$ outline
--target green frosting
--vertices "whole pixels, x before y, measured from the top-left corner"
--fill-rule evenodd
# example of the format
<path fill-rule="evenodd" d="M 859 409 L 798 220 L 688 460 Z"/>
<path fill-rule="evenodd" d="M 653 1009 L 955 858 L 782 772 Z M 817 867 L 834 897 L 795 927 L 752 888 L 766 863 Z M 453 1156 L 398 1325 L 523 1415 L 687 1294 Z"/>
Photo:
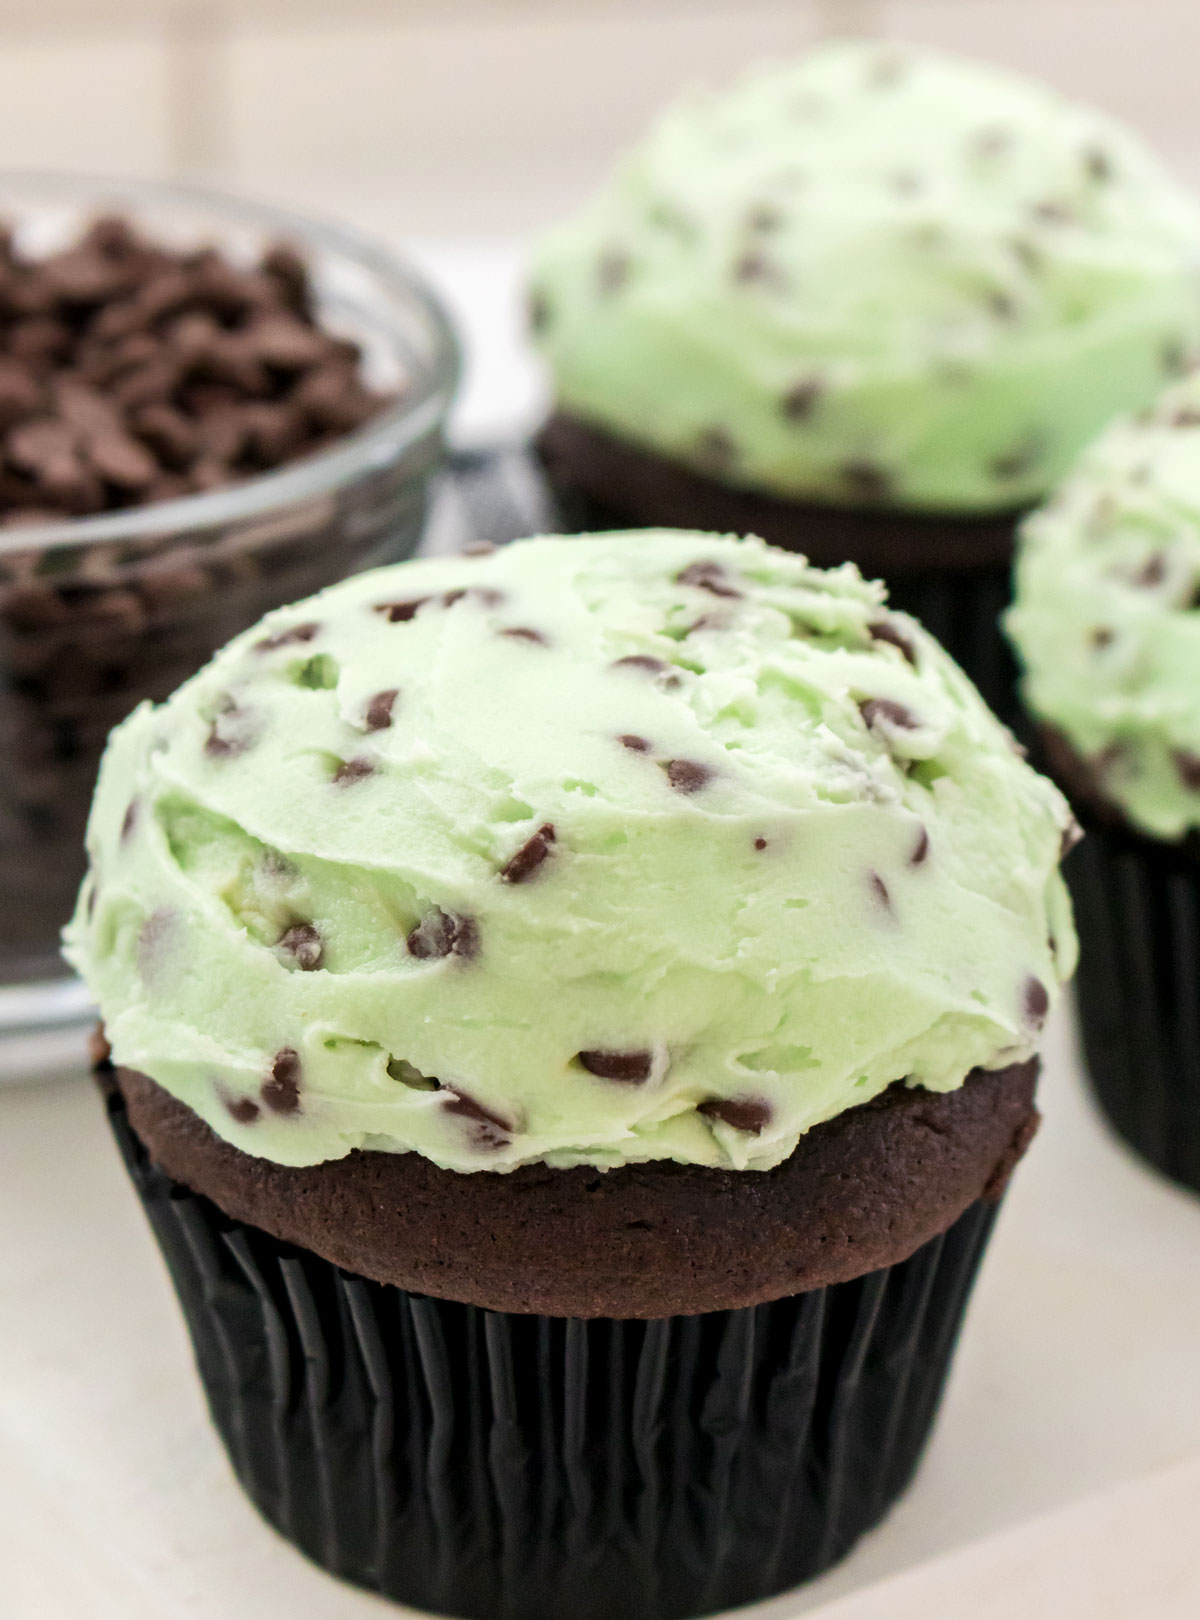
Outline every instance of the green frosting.
<path fill-rule="evenodd" d="M 1091 768 L 1097 787 L 1135 826 L 1159 838 L 1175 839 L 1200 824 L 1200 374 L 1168 389 L 1153 410 L 1115 424 L 1086 451 L 1050 503 L 1024 522 L 1019 547 L 1015 603 L 1006 625 L 1025 668 L 1024 695 L 1033 713 L 1057 727 Z"/>
<path fill-rule="evenodd" d="M 542 240 L 532 271 L 534 324 L 551 370 L 560 408 L 629 441 L 735 485 L 819 502 L 985 512 L 1029 503 L 1050 488 L 1082 446 L 1118 412 L 1148 403 L 1200 338 L 1200 209 L 1135 136 L 1101 114 L 998 70 L 875 44 L 834 43 L 792 64 L 753 74 L 722 95 L 694 95 L 669 110 L 589 207 Z"/>
<path fill-rule="evenodd" d="M 117 1061 L 147 1072 L 242 1150 L 288 1164 L 331 1160 L 356 1147 L 418 1152 L 455 1171 L 657 1159 L 764 1169 L 786 1157 L 809 1127 L 872 1097 L 898 1078 L 945 1091 L 973 1069 L 1025 1058 L 1075 952 L 1068 905 L 1057 869 L 1066 803 L 1023 762 L 966 679 L 916 623 L 883 607 L 883 590 L 848 567 L 827 574 L 757 541 L 655 531 L 633 536 L 530 540 L 485 557 L 411 562 L 346 581 L 235 640 L 159 709 L 143 705 L 112 735 L 88 832 L 91 864 L 67 946 L 99 1002 Z"/>

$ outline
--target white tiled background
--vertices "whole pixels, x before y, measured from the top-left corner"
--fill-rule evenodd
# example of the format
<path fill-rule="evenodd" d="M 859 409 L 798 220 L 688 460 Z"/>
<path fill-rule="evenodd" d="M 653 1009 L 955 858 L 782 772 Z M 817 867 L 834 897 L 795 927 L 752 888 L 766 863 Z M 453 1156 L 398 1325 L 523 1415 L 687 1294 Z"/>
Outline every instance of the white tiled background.
<path fill-rule="evenodd" d="M 1200 52 L 1200 4 L 1193 0 L 265 0 L 0 0 L 0 165 L 46 166 L 205 177 L 260 193 L 331 205 L 351 214 L 384 203 L 394 214 L 393 229 L 421 236 L 513 235 L 539 222 L 574 197 L 677 86 L 832 32 L 876 33 L 933 42 L 1003 60 L 1092 98 L 1138 123 L 1182 168 L 1200 167 L 1200 128 L 1195 65 Z"/>

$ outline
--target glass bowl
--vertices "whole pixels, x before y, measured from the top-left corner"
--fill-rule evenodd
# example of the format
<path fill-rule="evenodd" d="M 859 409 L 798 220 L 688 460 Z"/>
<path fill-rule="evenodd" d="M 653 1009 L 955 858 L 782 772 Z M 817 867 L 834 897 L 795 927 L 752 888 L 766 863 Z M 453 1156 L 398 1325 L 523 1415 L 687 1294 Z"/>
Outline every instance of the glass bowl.
<path fill-rule="evenodd" d="M 402 394 L 368 423 L 313 456 L 224 489 L 47 526 L 0 529 L 0 947 L 0 1071 L 34 1063 L 32 1037 L 86 1017 L 88 999 L 58 957 L 58 937 L 84 869 L 83 835 L 97 766 L 109 730 L 141 700 L 162 700 L 226 641 L 273 607 L 309 594 L 349 573 L 410 555 L 422 534 L 431 482 L 443 456 L 443 428 L 460 370 L 457 343 L 441 306 L 419 276 L 368 242 L 328 225 L 201 189 L 51 176 L 0 175 L 0 219 L 14 222 L 19 248 L 34 255 L 64 245 L 97 213 L 127 213 L 153 239 L 188 248 L 213 243 L 238 262 L 249 262 L 279 238 L 295 243 L 307 259 L 320 323 L 360 344 L 367 383 Z"/>

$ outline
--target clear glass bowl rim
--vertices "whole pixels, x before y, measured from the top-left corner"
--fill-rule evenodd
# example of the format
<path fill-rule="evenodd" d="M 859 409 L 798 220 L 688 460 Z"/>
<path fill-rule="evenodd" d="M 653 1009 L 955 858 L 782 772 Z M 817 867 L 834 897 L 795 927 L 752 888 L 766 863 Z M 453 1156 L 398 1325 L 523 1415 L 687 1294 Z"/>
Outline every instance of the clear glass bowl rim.
<path fill-rule="evenodd" d="M 335 446 L 293 464 L 214 491 L 51 525 L 23 525 L 0 533 L 0 555 L 156 537 L 199 530 L 274 512 L 291 504 L 338 491 L 377 465 L 385 465 L 421 442 L 444 422 L 461 374 L 461 351 L 452 323 L 440 299 L 420 273 L 382 244 L 340 224 L 207 186 L 83 174 L 0 168 L 0 218 L 6 189 L 41 192 L 51 199 L 97 208 L 194 206 L 271 237 L 291 239 L 303 248 L 320 248 L 361 266 L 414 307 L 431 340 L 431 366 L 414 389 Z"/>

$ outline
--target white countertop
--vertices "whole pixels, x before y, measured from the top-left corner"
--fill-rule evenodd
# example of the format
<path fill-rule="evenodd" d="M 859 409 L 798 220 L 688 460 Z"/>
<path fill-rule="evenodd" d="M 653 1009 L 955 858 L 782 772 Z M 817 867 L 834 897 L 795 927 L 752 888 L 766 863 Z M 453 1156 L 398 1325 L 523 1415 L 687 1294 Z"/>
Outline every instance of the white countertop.
<path fill-rule="evenodd" d="M 1029 1605 L 1081 1594 L 1079 1571 L 1092 1563 L 1114 1513 L 1124 1526 L 1119 1567 L 1163 1587 L 1163 1605 L 1143 1601 L 1136 1620 L 1166 1620 L 1200 1611 L 1200 1567 L 1180 1570 L 1151 1554 L 1163 1537 L 1190 1550 L 1200 1483 L 1200 1462 L 1138 1488 L 1126 1482 L 1200 1453 L 1195 1351 L 1200 1343 L 1200 1202 L 1148 1174 L 1105 1135 L 1080 1087 L 1069 1019 L 1051 1025 L 1042 1100 L 1047 1122 L 1017 1175 L 985 1266 L 934 1442 L 916 1484 L 887 1522 L 837 1570 L 812 1587 L 741 1613 L 749 1620 L 782 1620 L 853 1592 L 866 1607 L 833 1607 L 828 1620 L 903 1620 L 928 1590 L 973 1589 L 982 1559 L 994 1620 L 1085 1611 Z M 204 1414 L 179 1315 L 143 1216 L 126 1182 L 91 1083 L 76 1077 L 0 1091 L 0 1614 L 3 1620 L 271 1620 L 345 1620 L 406 1612 L 344 1587 L 316 1571 L 262 1523 L 241 1496 Z M 1070 1510 L 1060 1534 L 1047 1512 L 1119 1486 L 1136 1491 L 1140 1514 L 1117 1498 Z M 1017 1549 L 1034 1537 L 1035 1557 L 989 1547 L 957 1552 L 996 1532 L 1019 1526 Z M 878 1608 L 866 1602 L 878 1581 L 908 1570 L 893 1609 L 885 1583 Z M 959 1610 L 936 1604 L 922 1611 L 936 1620 L 958 1620 Z"/>

